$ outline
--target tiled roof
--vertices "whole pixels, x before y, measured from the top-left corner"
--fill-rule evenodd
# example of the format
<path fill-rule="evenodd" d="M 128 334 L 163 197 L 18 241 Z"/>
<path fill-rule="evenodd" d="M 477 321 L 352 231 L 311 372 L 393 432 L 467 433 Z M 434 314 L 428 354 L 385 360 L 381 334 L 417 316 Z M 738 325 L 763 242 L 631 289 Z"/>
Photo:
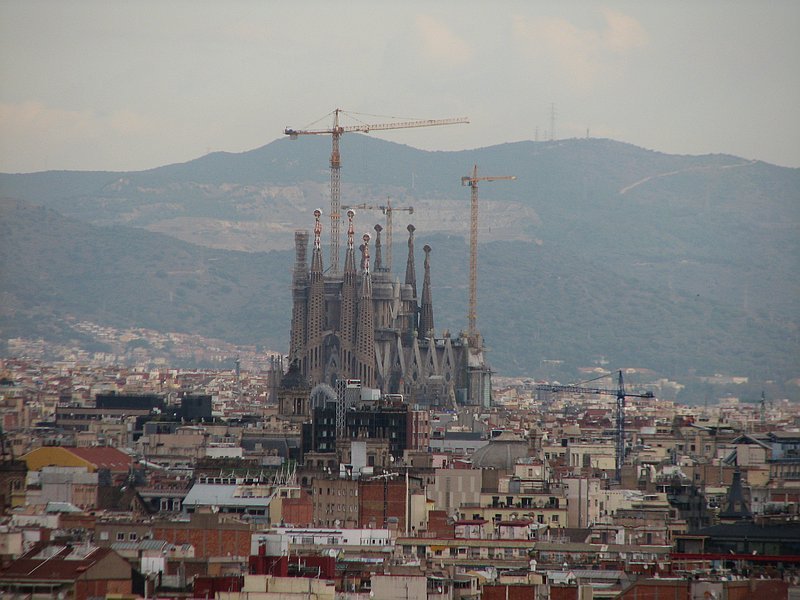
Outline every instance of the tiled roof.
<path fill-rule="evenodd" d="M 97 446 L 93 447 L 65 447 L 64 449 L 99 468 L 106 468 L 113 472 L 125 472 L 129 470 L 132 461 L 130 456 L 115 448 L 103 446 Z"/>
<path fill-rule="evenodd" d="M 110 548 L 104 548 L 94 547 L 90 548 L 61 546 L 55 547 L 38 548 L 9 564 L 7 568 L 0 572 L 0 581 L 59 581 L 64 582 L 76 580 L 80 575 L 113 552 Z M 49 557 L 43 557 L 42 552 L 49 549 Z"/>

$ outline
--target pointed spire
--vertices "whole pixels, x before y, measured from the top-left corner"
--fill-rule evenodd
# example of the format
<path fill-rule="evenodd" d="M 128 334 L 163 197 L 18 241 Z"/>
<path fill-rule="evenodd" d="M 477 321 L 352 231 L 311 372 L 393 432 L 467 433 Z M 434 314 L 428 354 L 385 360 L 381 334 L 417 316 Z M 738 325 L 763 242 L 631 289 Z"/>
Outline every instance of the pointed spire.
<path fill-rule="evenodd" d="M 314 236 L 314 244 L 312 255 L 308 304 L 307 337 L 308 345 L 305 350 L 306 372 L 314 385 L 321 382 L 323 377 L 323 354 L 322 350 L 323 344 L 323 333 L 326 324 L 325 303 L 325 285 L 323 275 L 322 253 L 320 242 L 322 228 L 320 219 L 322 212 L 317 208 L 314 212 L 315 219 Z"/>
<path fill-rule="evenodd" d="M 415 228 L 413 224 L 406 226 L 409 233 L 408 244 L 408 255 L 405 279 L 405 284 L 411 288 L 411 297 L 405 302 L 404 311 L 407 316 L 407 320 L 406 327 L 403 333 L 403 339 L 404 343 L 410 345 L 417 334 L 418 326 L 419 309 L 416 282 L 414 247 L 414 234 Z"/>
<path fill-rule="evenodd" d="M 358 273 L 355 266 L 354 247 L 354 219 L 355 213 L 351 208 L 347 213 L 348 220 L 347 245 L 343 277 L 343 282 L 341 294 L 340 324 L 341 336 L 341 358 L 342 376 L 346 378 L 355 378 L 355 350 L 357 325 L 356 314 L 356 309 L 358 298 Z"/>
<path fill-rule="evenodd" d="M 295 233 L 295 263 L 293 275 L 293 285 L 302 287 L 307 284 L 308 279 L 307 266 L 307 250 L 309 234 L 307 230 L 297 230 Z"/>
<path fill-rule="evenodd" d="M 363 387 L 375 387 L 375 347 L 374 324 L 374 310 L 373 310 L 369 247 L 370 235 L 365 233 L 362 238 L 364 242 L 361 246 L 362 260 L 361 268 L 362 272 L 362 282 L 357 311 L 358 315 L 356 350 L 356 376 L 361 379 Z"/>
<path fill-rule="evenodd" d="M 355 213 L 351 208 L 347 212 L 348 222 L 346 255 L 345 262 L 345 274 L 349 272 L 355 274 L 356 272 L 355 268 L 354 249 L 354 225 L 353 220 Z"/>
<path fill-rule="evenodd" d="M 362 275 L 366 276 L 370 276 L 370 259 L 369 246 L 368 246 L 371 236 L 367 233 L 365 233 L 362 238 L 364 243 L 362 244 L 360 248 L 362 256 L 361 263 L 361 267 Z"/>
<path fill-rule="evenodd" d="M 748 506 L 744 496 L 740 469 L 737 467 L 733 475 L 733 479 L 728 491 L 727 502 L 726 508 L 722 511 L 718 515 L 721 520 L 740 520 L 752 518 L 752 513 Z"/>
<path fill-rule="evenodd" d="M 434 318 L 431 288 L 430 265 L 430 259 L 431 247 L 427 244 L 422 248 L 425 254 L 424 263 L 424 274 L 422 296 L 420 309 L 419 328 L 418 335 L 420 339 L 424 339 L 428 337 L 433 337 L 434 333 Z"/>
<path fill-rule="evenodd" d="M 377 273 L 383 270 L 382 263 L 381 233 L 383 228 L 380 224 L 376 224 L 374 227 L 376 233 L 375 250 L 375 254 L 374 269 Z"/>
<path fill-rule="evenodd" d="M 321 237 L 322 227 L 320 218 L 323 212 L 319 209 L 315 209 L 313 213 L 315 217 L 314 236 L 312 256 L 311 272 L 321 274 L 323 271 L 321 245 Z"/>
<path fill-rule="evenodd" d="M 409 233 L 408 244 L 408 255 L 405 278 L 405 282 L 407 285 L 411 285 L 413 292 L 413 296 L 416 301 L 417 297 L 416 277 L 415 270 L 414 245 L 414 234 L 415 228 L 413 224 L 410 224 L 406 227 Z"/>
<path fill-rule="evenodd" d="M 292 291 L 293 299 L 292 318 L 290 332 L 290 344 L 289 357 L 290 361 L 299 361 L 302 356 L 306 337 L 307 317 L 307 307 L 306 303 L 308 291 L 308 278 L 306 254 L 309 235 L 307 230 L 297 230 L 295 234 L 295 248 L 296 256 L 293 277 L 293 286 Z"/>

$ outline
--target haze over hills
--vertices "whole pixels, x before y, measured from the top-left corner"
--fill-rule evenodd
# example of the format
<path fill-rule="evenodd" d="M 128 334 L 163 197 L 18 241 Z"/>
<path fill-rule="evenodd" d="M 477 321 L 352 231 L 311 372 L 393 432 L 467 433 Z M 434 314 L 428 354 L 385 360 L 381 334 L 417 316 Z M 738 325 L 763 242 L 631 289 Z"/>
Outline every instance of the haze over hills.
<path fill-rule="evenodd" d="M 603 359 L 611 365 L 649 368 L 666 376 L 722 373 L 748 376 L 757 383 L 772 379 L 784 391 L 786 382 L 798 376 L 800 287 L 796 274 L 800 259 L 800 171 L 724 155 L 672 156 L 604 139 L 522 142 L 460 152 L 428 152 L 360 135 L 346 135 L 342 141 L 342 203 L 380 205 L 390 196 L 394 206 L 414 206 L 414 214 L 395 212 L 394 272 L 402 274 L 405 262 L 405 224 L 415 223 L 418 245 L 431 244 L 436 327 L 456 332 L 465 326 L 469 192 L 459 181 L 477 163 L 480 175 L 517 175 L 517 181 L 481 184 L 478 324 L 491 350 L 490 361 L 499 374 L 542 375 L 542 359 L 565 360 L 562 377 Z M 285 349 L 289 325 L 293 230 L 312 227 L 311 211 L 319 206 L 327 215 L 330 139 L 312 138 L 291 141 L 283 139 L 242 154 L 214 153 L 190 162 L 136 173 L 50 172 L 0 176 L 2 202 L 2 337 L 68 334 L 58 323 L 66 314 L 103 323 L 199 333 L 232 341 Z M 379 211 L 362 210 L 356 215 L 359 232 L 384 219 Z M 328 217 L 324 218 L 323 251 L 328 263 Z"/>

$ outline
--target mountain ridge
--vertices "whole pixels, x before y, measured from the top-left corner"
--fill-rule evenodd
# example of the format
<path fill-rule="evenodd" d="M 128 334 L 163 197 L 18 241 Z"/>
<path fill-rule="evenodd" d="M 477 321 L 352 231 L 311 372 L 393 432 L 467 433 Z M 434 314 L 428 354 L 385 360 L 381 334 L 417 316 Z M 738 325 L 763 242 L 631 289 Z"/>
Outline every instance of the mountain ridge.
<path fill-rule="evenodd" d="M 395 206 L 414 205 L 414 216 L 395 215 L 395 273 L 404 261 L 405 222 L 414 221 L 419 245 L 435 239 L 443 247 L 434 251 L 434 297 L 444 318 L 464 320 L 469 194 L 459 181 L 477 163 L 480 175 L 517 175 L 517 181 L 480 186 L 479 324 L 493 352 L 494 368 L 520 364 L 514 371 L 534 371 L 545 355 L 569 354 L 573 367 L 590 364 L 604 342 L 632 346 L 618 358 L 633 365 L 636 346 L 656 370 L 672 363 L 690 369 L 682 354 L 698 359 L 697 371 L 707 372 L 726 367 L 758 377 L 786 380 L 796 377 L 799 285 L 794 275 L 800 259 L 797 231 L 800 223 L 800 170 L 724 155 L 669 155 L 610 140 L 567 140 L 552 142 L 517 142 L 455 152 L 427 151 L 357 135 L 343 137 L 342 204 L 380 203 L 390 195 Z M 0 176 L 0 194 L 57 210 L 60 215 L 101 228 L 74 235 L 103 236 L 102 227 L 120 227 L 115 239 L 133 245 L 133 232 L 160 232 L 192 244 L 172 247 L 165 238 L 146 238 L 169 253 L 196 255 L 194 265 L 208 252 L 233 252 L 231 272 L 260 284 L 261 293 L 286 306 L 263 317 L 284 322 L 250 329 L 230 317 L 217 318 L 218 303 L 197 289 L 231 287 L 225 300 L 242 313 L 240 320 L 258 319 L 258 300 L 218 274 L 197 281 L 193 291 L 183 279 L 172 287 L 197 298 L 183 318 L 167 306 L 163 309 L 175 325 L 197 327 L 207 309 L 217 322 L 215 331 L 234 339 L 246 330 L 280 344 L 287 337 L 292 231 L 312 226 L 311 209 L 327 206 L 329 143 L 325 140 L 280 140 L 244 153 L 215 153 L 189 161 L 140 172 L 52 172 Z M 650 311 L 669 325 L 670 332 L 651 333 L 650 347 L 608 329 L 602 318 L 644 336 Z M 21 241 L 8 230 L 2 256 L 8 258 L 8 245 L 37 253 L 36 235 Z M 169 293 L 163 281 L 151 281 L 156 261 L 149 256 L 150 273 L 137 273 L 138 285 Z M 548 290 L 529 267 L 537 255 L 548 257 L 540 275 L 563 292 Z M 358 211 L 358 228 L 384 219 L 378 212 Z M 36 282 L 26 281 L 27 304 L 36 305 Z M 703 327 L 709 327 L 707 360 L 701 351 Z M 525 349 L 524 339 L 535 339 L 551 348 Z M 563 322 L 545 326 L 535 321 L 538 313 Z M 623 326 L 617 315 L 634 314 L 636 323 Z M 514 301 L 536 291 L 536 297 L 526 307 Z M 607 293 L 624 282 L 624 298 Z M 0 289 L 6 294 L 15 286 L 6 279 Z M 17 269 L 15 277 L 36 279 Z M 592 332 L 579 334 L 576 322 Z M 559 256 L 566 267 L 558 274 Z M 650 349 L 660 347 L 663 360 Z M 584 314 L 601 311 L 593 320 Z M 738 331 L 743 339 L 724 333 Z"/>

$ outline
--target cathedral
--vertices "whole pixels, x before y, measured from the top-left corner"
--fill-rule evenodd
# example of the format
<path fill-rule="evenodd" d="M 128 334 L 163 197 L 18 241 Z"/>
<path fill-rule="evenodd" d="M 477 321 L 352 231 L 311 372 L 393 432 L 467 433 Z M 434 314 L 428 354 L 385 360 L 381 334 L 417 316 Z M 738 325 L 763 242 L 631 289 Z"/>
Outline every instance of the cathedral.
<path fill-rule="evenodd" d="M 417 292 L 414 247 L 414 225 L 408 225 L 408 255 L 403 283 L 382 264 L 381 225 L 375 225 L 374 259 L 370 247 L 372 236 L 364 233 L 359 249 L 358 264 L 354 242 L 354 211 L 348 210 L 347 243 L 343 273 L 326 274 L 321 246 L 321 210 L 314 210 L 315 221 L 310 266 L 307 261 L 308 230 L 295 231 L 295 261 L 292 286 L 293 300 L 289 355 L 290 371 L 305 378 L 312 388 L 334 389 L 339 380 L 359 380 L 363 387 L 380 390 L 381 394 L 401 394 L 408 404 L 454 408 L 459 405 L 489 406 L 491 402 L 491 372 L 485 361 L 482 341 L 479 335 L 472 339 L 463 334 L 454 338 L 446 331 L 441 338 L 435 335 L 431 283 L 431 247 L 424 246 L 424 272 L 421 298 Z"/>

